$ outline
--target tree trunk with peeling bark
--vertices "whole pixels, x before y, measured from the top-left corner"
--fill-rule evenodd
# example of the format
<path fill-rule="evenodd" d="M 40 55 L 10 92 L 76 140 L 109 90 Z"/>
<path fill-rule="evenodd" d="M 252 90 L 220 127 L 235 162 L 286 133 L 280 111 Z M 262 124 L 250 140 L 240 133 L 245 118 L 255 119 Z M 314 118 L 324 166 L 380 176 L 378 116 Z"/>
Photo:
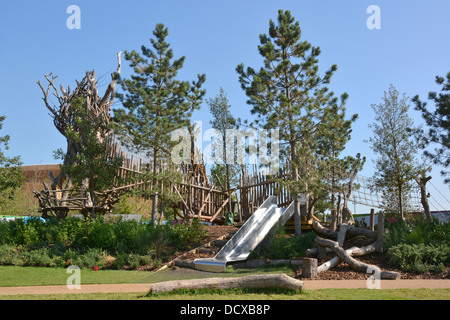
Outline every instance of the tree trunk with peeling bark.
<path fill-rule="evenodd" d="M 75 116 L 72 104 L 77 98 L 84 98 L 86 101 L 87 112 L 97 118 L 100 118 L 107 125 L 111 120 L 110 110 L 114 101 L 116 88 L 116 83 L 121 71 L 121 52 L 117 53 L 118 62 L 117 71 L 111 75 L 112 79 L 103 96 L 99 96 L 95 71 L 87 71 L 85 77 L 80 81 L 76 81 L 77 85 L 72 92 L 69 85 L 66 90 L 61 84 L 58 91 L 55 81 L 58 78 L 51 73 L 45 76 L 48 83 L 45 89 L 39 80 L 37 83 L 41 89 L 44 96 L 43 100 L 53 119 L 53 122 L 57 130 L 66 138 L 67 144 L 62 169 L 60 173 L 55 177 L 52 172 L 49 172 L 49 176 L 52 182 L 51 186 L 51 190 L 63 189 L 68 191 L 62 192 L 62 199 L 66 200 L 73 185 L 73 179 L 67 176 L 64 168 L 72 165 L 75 157 L 81 150 L 83 141 L 75 141 L 68 132 L 70 130 L 77 130 L 77 125 L 75 122 Z M 86 206 L 95 206 L 94 200 L 87 192 Z M 109 132 L 98 132 L 98 139 L 105 139 L 109 136 Z M 81 188 L 86 190 L 89 184 L 89 179 L 85 179 L 81 184 Z M 50 102 L 50 92 L 56 99 L 56 103 Z M 79 135 L 82 136 L 82 131 Z"/>
<path fill-rule="evenodd" d="M 318 237 L 314 240 L 317 244 L 332 249 L 341 260 L 349 265 L 353 270 L 360 272 L 368 273 L 367 272 L 371 266 L 371 269 L 379 269 L 378 267 L 364 263 L 355 259 L 349 254 L 336 242 L 328 239 L 325 239 Z M 380 275 L 382 279 L 399 279 L 400 277 L 399 273 L 381 271 Z"/>

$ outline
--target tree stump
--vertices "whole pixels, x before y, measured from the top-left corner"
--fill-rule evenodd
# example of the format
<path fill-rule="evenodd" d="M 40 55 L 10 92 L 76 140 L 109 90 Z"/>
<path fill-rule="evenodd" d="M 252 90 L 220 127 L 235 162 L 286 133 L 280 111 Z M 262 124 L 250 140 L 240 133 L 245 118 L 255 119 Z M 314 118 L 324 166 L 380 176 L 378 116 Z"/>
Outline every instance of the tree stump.
<path fill-rule="evenodd" d="M 316 277 L 317 276 L 317 272 L 318 260 L 314 258 L 304 258 L 303 260 L 302 273 L 302 277 L 305 278 L 312 279 Z"/>

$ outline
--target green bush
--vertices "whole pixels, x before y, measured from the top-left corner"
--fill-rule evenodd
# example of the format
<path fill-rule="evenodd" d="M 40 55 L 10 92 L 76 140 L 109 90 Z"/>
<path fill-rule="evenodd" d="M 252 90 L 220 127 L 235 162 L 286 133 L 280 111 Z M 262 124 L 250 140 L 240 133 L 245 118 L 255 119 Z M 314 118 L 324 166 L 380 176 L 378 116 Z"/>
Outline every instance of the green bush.
<path fill-rule="evenodd" d="M 169 234 L 168 236 L 173 245 L 182 249 L 189 249 L 196 244 L 200 243 L 201 239 L 207 235 L 204 225 L 200 223 L 197 219 L 192 220 L 191 224 L 185 223 L 180 223 L 175 220 L 172 224 L 168 226 L 169 230 Z"/>
<path fill-rule="evenodd" d="M 444 244 L 438 245 L 428 244 L 430 245 L 420 244 L 408 244 L 404 243 L 391 247 L 388 252 L 389 260 L 393 265 L 398 267 L 405 271 L 411 271 L 419 273 L 430 272 L 440 272 L 444 270 L 445 264 L 450 261 L 450 248 Z"/>
<path fill-rule="evenodd" d="M 304 256 L 307 249 L 314 246 L 314 240 L 316 236 L 314 232 L 309 232 L 299 236 L 286 237 L 283 228 L 275 236 L 271 237 L 269 242 L 263 247 L 259 248 L 250 254 L 249 258 L 260 258 L 260 257 L 268 259 L 290 259 L 296 257 Z"/>
<path fill-rule="evenodd" d="M 401 220 L 393 223 L 388 223 L 386 227 L 388 228 L 389 232 L 384 238 L 384 247 L 389 248 L 403 243 L 410 244 L 432 244 L 436 245 L 441 244 L 446 244 L 450 247 L 450 224 L 445 224 L 441 223 L 436 219 L 426 220 L 421 216 L 414 219 L 410 225 L 406 222 Z"/>
<path fill-rule="evenodd" d="M 76 218 L 67 218 L 60 221 L 52 218 L 43 223 L 40 219 L 30 219 L 26 222 L 21 219 L 10 221 L 0 221 L 0 264 L 40 266 L 66 266 L 68 262 L 83 268 L 102 267 L 106 266 L 106 259 L 108 255 L 116 256 L 115 267 L 123 267 L 136 268 L 140 265 L 152 263 L 157 266 L 178 250 L 183 250 L 199 243 L 202 238 L 206 236 L 206 231 L 203 225 L 194 220 L 192 224 L 163 225 L 141 224 L 135 221 L 121 221 L 114 223 L 107 223 L 100 217 L 94 220 L 88 221 Z"/>
<path fill-rule="evenodd" d="M 143 256 L 136 254 L 132 254 L 122 253 L 117 255 L 116 259 L 114 260 L 113 267 L 116 269 L 121 269 L 125 267 L 126 266 L 130 269 L 136 269 L 142 265 L 146 265 L 152 262 L 151 258 L 148 256 Z"/>

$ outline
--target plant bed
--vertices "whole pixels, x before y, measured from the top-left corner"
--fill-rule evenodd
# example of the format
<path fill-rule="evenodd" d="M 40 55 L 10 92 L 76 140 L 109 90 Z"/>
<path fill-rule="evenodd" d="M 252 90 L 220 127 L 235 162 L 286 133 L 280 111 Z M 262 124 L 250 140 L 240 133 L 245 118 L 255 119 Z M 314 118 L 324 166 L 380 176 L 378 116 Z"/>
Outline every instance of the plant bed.
<path fill-rule="evenodd" d="M 406 272 L 398 268 L 393 267 L 389 262 L 389 258 L 387 253 L 373 253 L 365 256 L 358 257 L 359 260 L 368 264 L 372 264 L 378 266 L 381 270 L 391 271 L 399 273 L 402 279 L 450 279 L 450 267 L 447 266 L 445 270 L 439 273 L 432 273 L 430 272 L 421 274 L 412 272 Z M 370 274 L 363 273 L 354 271 L 350 266 L 345 263 L 342 263 L 326 271 L 319 273 L 313 280 L 365 280 L 369 278 Z M 294 272 L 293 276 L 299 278 L 301 277 L 301 267 Z M 328 254 L 327 260 L 332 258 L 334 254 Z"/>
<path fill-rule="evenodd" d="M 164 264 L 178 256 L 190 251 L 194 248 L 217 238 L 226 236 L 229 232 L 238 229 L 232 226 L 208 226 L 195 223 L 191 225 L 181 224 L 162 226 L 154 226 L 146 224 L 140 224 L 135 221 L 117 222 L 107 222 L 102 219 L 89 222 L 74 218 L 69 218 L 62 221 L 50 220 L 44 223 L 40 221 L 33 221 L 26 223 L 20 220 L 0 222 L 0 251 L 4 254 L 0 255 L 0 264 L 6 265 L 25 266 L 63 267 L 74 264 L 82 268 L 114 269 L 131 270 L 155 270 Z"/>

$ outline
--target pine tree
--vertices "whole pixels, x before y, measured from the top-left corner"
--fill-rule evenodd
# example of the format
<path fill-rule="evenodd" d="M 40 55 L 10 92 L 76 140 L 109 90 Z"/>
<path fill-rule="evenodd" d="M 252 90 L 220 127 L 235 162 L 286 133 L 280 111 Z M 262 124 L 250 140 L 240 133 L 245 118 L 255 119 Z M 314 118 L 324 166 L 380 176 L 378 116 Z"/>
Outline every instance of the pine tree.
<path fill-rule="evenodd" d="M 402 98 L 392 84 L 387 92 L 385 92 L 382 103 L 372 106 L 375 113 L 375 122 L 368 126 L 373 130 L 373 135 L 368 141 L 372 150 L 379 156 L 375 161 L 375 168 L 374 183 L 376 188 L 386 194 L 386 198 L 395 197 L 396 201 L 390 201 L 396 204 L 398 212 L 401 218 L 404 220 L 405 196 L 410 190 L 413 182 L 417 175 L 417 171 L 418 165 L 415 157 L 417 153 L 416 146 L 411 140 L 410 130 L 414 130 L 414 124 L 412 119 L 408 114 L 409 106 L 408 99 L 404 94 Z"/>
<path fill-rule="evenodd" d="M 9 157 L 5 155 L 4 151 L 9 149 L 8 143 L 10 139 L 10 135 L 0 136 L 0 205 L 4 205 L 8 200 L 13 198 L 15 193 L 17 189 L 21 187 L 24 180 L 23 171 L 22 173 L 20 157 L 21 156 Z M 6 118 L 6 116 L 0 116 L 0 131 L 3 126 L 3 122 Z"/>
<path fill-rule="evenodd" d="M 116 95 L 123 104 L 123 108 L 114 110 L 114 118 L 117 131 L 121 137 L 121 142 L 133 151 L 143 153 L 153 160 L 153 167 L 151 171 L 156 174 L 159 170 L 158 165 L 159 160 L 170 160 L 171 149 L 177 143 L 171 140 L 170 132 L 180 128 L 185 128 L 189 126 L 192 112 L 199 107 L 205 92 L 201 87 L 205 81 L 205 75 L 198 75 L 198 79 L 192 82 L 182 81 L 176 79 L 179 70 L 183 68 L 185 57 L 174 59 L 173 51 L 166 40 L 168 36 L 168 29 L 162 24 L 157 24 L 153 34 L 155 39 L 150 39 L 153 48 L 141 47 L 142 55 L 134 50 L 130 52 L 125 51 L 125 59 L 129 61 L 134 72 L 129 79 L 120 79 L 119 83 L 125 93 Z M 158 196 L 153 193 L 152 220 L 156 221 L 158 206 Z M 153 176 L 154 191 L 158 189 L 157 177 Z"/>
<path fill-rule="evenodd" d="M 304 193 L 307 198 L 307 207 L 310 213 L 312 208 L 311 204 L 315 194 L 321 193 L 320 186 L 320 174 L 317 164 L 317 154 L 320 139 L 329 129 L 329 123 L 337 117 L 337 113 L 344 104 L 347 98 L 347 94 L 343 94 L 339 100 L 326 86 L 337 69 L 335 64 L 321 76 L 318 71 L 318 58 L 321 52 L 319 47 L 315 47 L 306 41 L 301 41 L 301 30 L 298 22 L 294 18 L 289 11 L 279 10 L 277 25 L 270 19 L 269 28 L 269 34 L 260 35 L 259 53 L 264 59 L 264 66 L 257 71 L 250 67 L 244 68 L 243 64 L 238 65 L 237 70 L 241 86 L 249 98 L 248 103 L 253 107 L 251 113 L 257 116 L 255 123 L 266 129 L 279 128 L 280 146 L 280 154 L 288 158 L 292 177 L 286 182 L 292 187 L 295 204 L 295 218 L 296 234 L 301 234 L 300 221 L 300 209 L 298 203 L 298 193 Z"/>
<path fill-rule="evenodd" d="M 446 79 L 443 77 L 436 77 L 436 84 L 442 86 L 441 91 L 439 94 L 435 92 L 429 92 L 428 99 L 433 101 L 435 104 L 435 110 L 428 111 L 426 102 L 420 101 L 418 94 L 412 99 L 415 104 L 415 109 L 421 111 L 423 117 L 429 127 L 427 133 L 419 129 L 419 137 L 426 147 L 431 144 L 439 146 L 433 152 L 425 151 L 424 154 L 436 164 L 448 168 L 450 164 L 450 85 L 450 72 L 446 74 Z M 450 172 L 442 170 L 441 173 L 444 177 L 450 175 Z M 444 182 L 450 184 L 450 178 L 446 178 Z"/>

